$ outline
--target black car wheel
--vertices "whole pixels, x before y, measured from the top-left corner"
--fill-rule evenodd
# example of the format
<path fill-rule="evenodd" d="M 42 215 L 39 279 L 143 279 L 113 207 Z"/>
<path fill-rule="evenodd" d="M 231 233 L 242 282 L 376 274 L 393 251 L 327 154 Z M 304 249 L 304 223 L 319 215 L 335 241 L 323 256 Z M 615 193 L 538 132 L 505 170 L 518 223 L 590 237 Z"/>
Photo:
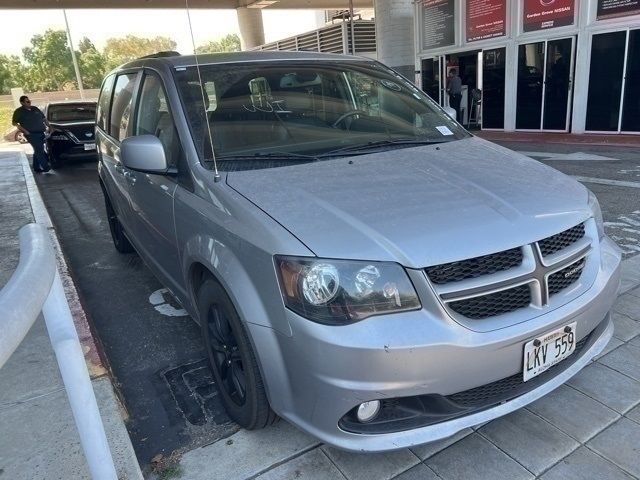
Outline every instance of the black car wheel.
<path fill-rule="evenodd" d="M 119 221 L 111 203 L 106 193 L 103 191 L 105 202 L 106 211 L 113 243 L 117 251 L 121 253 L 130 253 L 134 251 L 133 247 L 126 236 L 124 229 Z"/>
<path fill-rule="evenodd" d="M 244 327 L 230 299 L 222 287 L 214 279 L 207 279 L 197 292 L 197 302 L 204 342 L 211 368 L 228 415 L 241 426 L 249 430 L 263 428 L 275 422 L 277 416 L 270 408 L 257 362 Z"/>

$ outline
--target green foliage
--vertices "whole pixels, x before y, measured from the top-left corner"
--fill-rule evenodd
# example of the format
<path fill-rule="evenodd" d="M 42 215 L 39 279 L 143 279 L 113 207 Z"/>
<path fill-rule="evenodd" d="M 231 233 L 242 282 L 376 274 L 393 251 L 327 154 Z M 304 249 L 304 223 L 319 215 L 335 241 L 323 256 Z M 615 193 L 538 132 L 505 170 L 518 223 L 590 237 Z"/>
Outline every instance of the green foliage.
<path fill-rule="evenodd" d="M 40 90 L 47 91 L 61 90 L 69 87 L 69 83 L 74 83 L 75 75 L 70 51 L 68 46 L 66 33 L 62 30 L 53 30 L 49 29 L 43 34 L 34 35 L 31 40 L 31 46 L 23 48 L 23 56 L 27 64 L 22 86 L 25 90 L 30 91 Z"/>
<path fill-rule="evenodd" d="M 11 88 L 17 86 L 20 79 L 23 74 L 24 67 L 21 65 L 19 57 L 15 56 L 0 55 L 0 95 L 9 94 Z"/>
<path fill-rule="evenodd" d="M 78 61 L 84 88 L 99 88 L 104 77 L 108 70 L 105 56 L 97 50 L 93 44 L 88 38 L 84 37 L 80 41 L 78 45 L 79 50 L 76 54 Z"/>
<path fill-rule="evenodd" d="M 241 50 L 241 42 L 240 37 L 236 34 L 229 34 L 216 41 L 209 41 L 208 43 L 201 45 L 196 48 L 196 53 L 200 54 L 226 52 L 236 52 Z"/>
<path fill-rule="evenodd" d="M 137 58 L 162 51 L 175 50 L 177 45 L 175 41 L 167 37 L 159 36 L 152 38 L 145 38 L 132 35 L 128 35 L 122 38 L 111 38 L 107 40 L 104 50 L 104 56 L 106 60 L 107 70 L 110 70 L 122 64 Z"/>

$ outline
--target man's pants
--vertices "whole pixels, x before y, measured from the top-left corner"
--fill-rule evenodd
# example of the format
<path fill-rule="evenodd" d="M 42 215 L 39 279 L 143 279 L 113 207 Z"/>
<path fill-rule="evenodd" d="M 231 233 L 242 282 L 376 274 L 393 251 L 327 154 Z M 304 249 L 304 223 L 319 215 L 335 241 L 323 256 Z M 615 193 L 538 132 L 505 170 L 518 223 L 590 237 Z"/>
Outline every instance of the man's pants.
<path fill-rule="evenodd" d="M 460 113 L 460 108 L 462 96 L 461 94 L 450 94 L 449 97 L 449 101 L 451 108 L 453 108 L 456 112 L 456 119 L 459 123 L 460 122 L 462 121 Z"/>
<path fill-rule="evenodd" d="M 33 167 L 34 171 L 48 171 L 50 168 L 49 164 L 48 157 L 44 149 L 45 135 L 44 133 L 32 133 L 28 135 L 27 134 L 26 138 L 33 148 L 34 152 L 33 157 Z"/>

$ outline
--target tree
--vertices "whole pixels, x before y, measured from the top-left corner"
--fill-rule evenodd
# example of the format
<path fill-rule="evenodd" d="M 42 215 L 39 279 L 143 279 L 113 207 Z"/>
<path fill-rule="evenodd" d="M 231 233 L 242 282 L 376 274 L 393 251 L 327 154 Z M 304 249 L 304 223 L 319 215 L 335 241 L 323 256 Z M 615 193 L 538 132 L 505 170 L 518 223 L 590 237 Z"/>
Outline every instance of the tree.
<path fill-rule="evenodd" d="M 132 35 L 128 35 L 123 38 L 111 38 L 107 40 L 104 50 L 104 55 L 106 62 L 106 69 L 110 70 L 124 63 L 140 57 L 162 51 L 175 50 L 177 45 L 175 41 L 167 37 L 162 36 L 158 36 L 154 38 L 145 38 Z"/>
<path fill-rule="evenodd" d="M 92 42 L 86 36 L 80 40 L 78 47 L 78 52 L 76 53 L 83 82 L 85 88 L 99 88 L 107 71 L 106 60 L 104 55 L 98 51 Z"/>
<path fill-rule="evenodd" d="M 43 34 L 34 35 L 31 40 L 31 46 L 23 48 L 23 56 L 27 64 L 22 86 L 26 91 L 53 91 L 62 89 L 64 85 L 75 81 L 75 75 L 70 51 L 68 47 L 66 31 L 49 29 Z"/>
<path fill-rule="evenodd" d="M 10 93 L 10 89 L 19 85 L 23 75 L 24 67 L 21 65 L 20 60 L 17 56 L 8 56 L 0 54 L 0 94 L 6 94 Z"/>
<path fill-rule="evenodd" d="M 236 34 L 229 34 L 216 41 L 209 41 L 208 43 L 201 45 L 196 48 L 196 53 L 200 54 L 226 52 L 236 52 L 241 50 L 241 42 L 240 37 Z"/>

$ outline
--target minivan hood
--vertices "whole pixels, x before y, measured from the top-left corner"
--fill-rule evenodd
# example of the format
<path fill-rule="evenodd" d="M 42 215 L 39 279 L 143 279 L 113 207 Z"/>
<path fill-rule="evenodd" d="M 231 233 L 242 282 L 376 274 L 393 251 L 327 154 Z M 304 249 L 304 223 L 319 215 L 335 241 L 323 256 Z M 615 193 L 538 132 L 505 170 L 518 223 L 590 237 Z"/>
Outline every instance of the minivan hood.
<path fill-rule="evenodd" d="M 407 148 L 314 163 L 267 169 L 230 172 L 227 177 L 227 183 L 287 229 L 319 257 L 388 261 L 398 262 L 407 267 L 418 268 L 487 254 L 526 244 L 557 233 L 586 220 L 590 215 L 587 190 L 575 180 L 534 160 L 478 138 L 473 138 L 436 145 Z"/>

